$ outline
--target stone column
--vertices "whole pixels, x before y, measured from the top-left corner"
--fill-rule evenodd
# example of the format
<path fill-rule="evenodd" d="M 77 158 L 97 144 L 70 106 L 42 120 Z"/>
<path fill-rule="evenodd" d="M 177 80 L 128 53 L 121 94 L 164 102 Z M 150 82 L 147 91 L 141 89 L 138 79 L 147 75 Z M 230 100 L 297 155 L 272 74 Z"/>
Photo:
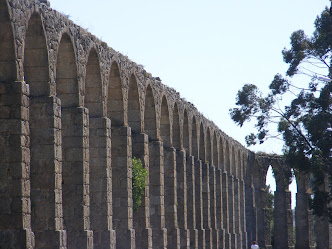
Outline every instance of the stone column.
<path fill-rule="evenodd" d="M 209 164 L 205 163 L 202 168 L 202 180 L 203 186 L 202 190 L 203 194 L 203 228 L 205 229 L 206 241 L 206 248 L 208 249 L 213 248 L 213 239 L 211 226 L 210 201 L 210 189 Z"/>
<path fill-rule="evenodd" d="M 205 237 L 205 230 L 203 227 L 203 183 L 202 181 L 203 177 L 202 166 L 202 162 L 201 160 L 197 160 L 196 162 L 195 160 L 195 183 L 196 181 L 195 195 L 196 211 L 195 209 L 196 217 L 196 226 L 198 230 L 198 248 L 206 248 Z"/>
<path fill-rule="evenodd" d="M 317 217 L 316 215 L 315 220 L 316 220 L 315 227 L 317 249 L 330 248 L 331 248 L 332 244 L 332 227 L 331 223 L 329 223 L 327 215 L 323 215 L 325 216 Z"/>
<path fill-rule="evenodd" d="M 235 229 L 236 239 L 238 247 L 241 247 L 242 245 L 242 237 L 240 220 L 241 216 L 240 215 L 240 181 L 237 177 L 234 181 L 234 217 L 235 223 L 234 221 Z"/>
<path fill-rule="evenodd" d="M 102 118 L 89 118 L 89 143 L 90 191 L 90 203 L 91 207 L 90 210 L 91 230 L 93 230 L 94 236 L 94 248 L 111 248 L 115 249 L 115 231 L 113 230 L 112 215 L 112 181 L 111 158 L 111 119 L 104 117 Z"/>
<path fill-rule="evenodd" d="M 315 229 L 316 239 L 317 249 L 330 248 L 332 247 L 332 224 L 330 223 L 329 222 L 328 213 L 325 211 L 321 217 L 315 217 Z M 320 190 L 323 191 L 328 192 L 329 190 L 328 180 L 325 176 L 324 183 L 320 186 Z M 323 207 L 326 208 L 328 207 Z"/>
<path fill-rule="evenodd" d="M 274 247 L 277 249 L 283 249 L 294 248 L 293 241 L 293 214 L 291 208 L 291 192 L 284 190 L 279 190 L 275 191 L 274 212 Z"/>
<path fill-rule="evenodd" d="M 216 205 L 216 171 L 215 166 L 211 165 L 210 166 L 209 170 L 210 190 L 210 211 L 211 223 L 212 239 L 213 248 L 219 248 L 220 246 L 219 239 L 219 231 L 217 225 Z"/>
<path fill-rule="evenodd" d="M 180 248 L 180 230 L 178 226 L 178 209 L 177 178 L 176 149 L 173 147 L 168 148 L 164 148 L 164 152 L 165 182 L 165 217 L 167 233 L 167 242 L 168 248 L 173 248 L 175 249 Z"/>
<path fill-rule="evenodd" d="M 228 188 L 228 176 L 227 172 L 223 172 L 222 175 L 222 201 L 223 207 L 222 205 L 223 211 L 223 224 L 225 231 L 225 248 L 231 248 L 231 237 L 229 227 L 230 229 L 229 220 L 229 206 L 228 201 L 229 203 L 228 196 L 229 191 Z"/>
<path fill-rule="evenodd" d="M 313 228 L 313 218 L 311 212 L 308 207 L 309 200 L 310 198 L 310 194 L 299 192 L 299 188 L 298 187 L 298 192 L 296 195 L 296 208 L 295 213 L 296 235 L 296 244 L 295 248 L 298 249 L 307 249 L 314 248 L 314 242 L 312 237 L 313 233 L 312 234 Z"/>
<path fill-rule="evenodd" d="M 255 197 L 257 221 L 256 220 L 257 228 L 257 232 L 256 230 L 258 244 L 260 247 L 264 247 L 268 249 L 271 248 L 270 223 L 269 224 L 270 209 L 266 207 L 266 194 L 265 188 L 260 188 L 262 189 L 254 189 L 256 190 Z"/>
<path fill-rule="evenodd" d="M 194 249 L 198 249 L 198 231 L 196 228 L 196 197 L 195 199 L 196 188 L 199 188 L 199 186 L 196 186 L 195 175 L 198 172 L 195 172 L 195 164 L 194 157 L 192 156 L 188 156 L 187 159 L 187 167 L 186 171 L 187 179 L 187 213 L 188 211 L 187 222 L 188 228 L 190 232 L 190 248 Z"/>
<path fill-rule="evenodd" d="M 313 234 L 314 228 L 314 222 L 312 212 L 309 208 L 309 202 L 311 198 L 309 193 L 310 187 L 309 176 L 301 173 L 297 173 L 296 176 L 297 189 L 296 200 L 295 216 L 296 238 L 296 244 L 295 249 L 307 249 L 314 248 L 314 238 Z"/>
<path fill-rule="evenodd" d="M 93 233 L 90 229 L 90 214 L 89 179 L 89 121 L 88 110 L 83 107 L 70 107 L 66 108 L 62 108 L 62 142 L 63 164 L 63 206 L 65 227 L 67 231 L 68 248 L 76 247 L 83 248 L 93 248 Z"/>
<path fill-rule="evenodd" d="M 62 171 L 61 130 L 61 111 L 60 100 L 54 97 L 30 97 L 30 139 L 31 189 L 32 221 L 32 229 L 35 234 L 35 244 L 36 248 L 66 248 L 67 240 L 63 225 L 62 192 Z"/>
<path fill-rule="evenodd" d="M 132 146 L 133 153 L 133 157 L 139 158 L 142 162 L 143 166 L 147 171 L 148 175 L 146 179 L 144 198 L 142 198 L 142 204 L 138 211 L 134 213 L 134 227 L 136 234 L 136 248 L 152 248 L 152 232 L 150 224 L 150 199 L 149 195 L 150 191 L 149 174 L 149 152 L 148 139 L 148 135 L 143 133 L 139 134 L 132 134 L 133 145 Z"/>
<path fill-rule="evenodd" d="M 253 186 L 247 185 L 246 184 L 245 203 L 245 210 L 246 224 L 247 238 L 247 242 L 246 246 L 250 249 L 250 244 L 252 241 L 256 241 L 258 240 L 257 235 L 257 219 L 256 212 L 257 212 L 255 204 L 255 190 Z"/>
<path fill-rule="evenodd" d="M 116 248 L 135 249 L 135 231 L 133 228 L 133 215 L 132 192 L 132 164 L 131 160 L 132 156 L 132 148 L 131 131 L 130 127 L 112 127 L 112 148 L 111 152 L 112 158 L 112 177 L 113 215 L 113 227 L 116 232 Z"/>
<path fill-rule="evenodd" d="M 245 191 L 245 184 L 243 180 L 241 180 L 240 183 L 240 227 L 242 235 L 242 247 L 245 248 L 246 248 L 248 243 L 247 239 L 246 222 L 246 211 L 245 206 L 246 208 Z"/>
<path fill-rule="evenodd" d="M 186 154 L 185 150 L 180 150 L 182 151 L 176 151 L 176 158 L 177 180 L 177 198 L 178 222 L 180 230 L 180 247 L 183 248 L 188 248 L 190 244 L 190 234 L 188 229 L 187 228 L 187 189 L 186 162 Z"/>
<path fill-rule="evenodd" d="M 229 231 L 231 239 L 231 247 L 229 248 L 236 249 L 237 249 L 237 241 L 235 231 L 235 212 L 234 189 L 234 176 L 232 175 L 228 175 L 228 204 L 229 222 Z"/>
<path fill-rule="evenodd" d="M 220 169 L 216 169 L 216 221 L 217 231 L 219 231 L 219 248 L 225 248 L 225 232 L 223 222 L 223 212 L 222 189 L 222 172 Z"/>
<path fill-rule="evenodd" d="M 167 248 L 167 230 L 165 227 L 165 218 L 164 195 L 164 160 L 163 143 L 159 141 L 152 141 L 149 143 L 150 177 L 150 208 L 151 212 L 150 216 L 153 238 L 153 248 L 159 249 L 160 248 Z"/>
<path fill-rule="evenodd" d="M 31 230 L 31 216 L 30 193 L 30 167 L 29 134 L 29 126 L 28 122 L 29 116 L 29 100 L 28 102 L 29 89 L 28 85 L 23 82 L 12 82 L 8 83 L 0 83 L 0 92 L 1 96 L 0 101 L 0 178 L 1 185 L 0 192 L 0 244 L 5 248 L 34 248 L 34 235 Z"/>

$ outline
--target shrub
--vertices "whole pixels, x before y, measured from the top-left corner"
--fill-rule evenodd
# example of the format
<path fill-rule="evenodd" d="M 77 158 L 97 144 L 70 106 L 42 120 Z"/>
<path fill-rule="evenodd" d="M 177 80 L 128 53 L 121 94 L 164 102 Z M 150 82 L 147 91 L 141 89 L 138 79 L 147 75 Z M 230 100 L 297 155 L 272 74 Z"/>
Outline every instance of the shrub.
<path fill-rule="evenodd" d="M 132 188 L 133 208 L 134 212 L 137 212 L 139 207 L 141 206 L 142 201 L 141 199 L 144 192 L 146 180 L 146 177 L 148 174 L 147 170 L 144 168 L 142 163 L 140 159 L 134 157 L 133 159 L 132 157 Z"/>

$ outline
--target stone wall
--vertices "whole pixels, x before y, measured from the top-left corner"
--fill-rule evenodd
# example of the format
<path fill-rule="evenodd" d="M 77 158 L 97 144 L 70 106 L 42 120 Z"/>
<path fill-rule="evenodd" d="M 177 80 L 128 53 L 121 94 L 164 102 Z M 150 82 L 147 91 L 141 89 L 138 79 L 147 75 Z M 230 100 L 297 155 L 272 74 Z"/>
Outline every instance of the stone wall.
<path fill-rule="evenodd" d="M 181 98 L 179 93 L 163 84 L 140 66 L 116 51 L 50 7 L 48 1 L 26 0 L 0 0 L 0 248 L 171 248 L 247 248 L 251 240 L 257 240 L 262 244 L 261 248 L 269 248 L 268 235 L 264 228 L 267 224 L 263 200 L 266 193 L 262 192 L 263 181 L 254 181 L 262 173 L 255 162 L 255 155 L 224 133 L 211 121 L 207 119 L 190 103 Z M 133 212 L 132 193 L 132 157 L 140 158 L 148 172 L 143 204 L 137 212 Z M 283 192 L 278 198 L 286 201 L 284 210 L 289 215 L 289 195 Z M 278 248 L 292 248 L 292 241 L 287 239 L 287 246 Z M 286 236 L 289 222 L 285 220 Z"/>

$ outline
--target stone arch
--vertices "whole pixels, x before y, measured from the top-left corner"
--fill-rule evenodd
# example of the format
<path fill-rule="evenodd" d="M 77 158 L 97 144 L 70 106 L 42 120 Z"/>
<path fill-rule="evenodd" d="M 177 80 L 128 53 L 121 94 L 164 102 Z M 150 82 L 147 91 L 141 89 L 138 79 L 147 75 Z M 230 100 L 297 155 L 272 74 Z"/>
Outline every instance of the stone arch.
<path fill-rule="evenodd" d="M 131 128 L 133 133 L 140 133 L 141 131 L 141 112 L 139 99 L 139 93 L 137 81 L 135 76 L 132 74 L 129 82 L 128 99 L 128 124 Z"/>
<path fill-rule="evenodd" d="M 156 114 L 154 97 L 151 85 L 148 85 L 147 87 L 145 99 L 145 103 L 144 120 L 144 129 L 145 133 L 149 136 L 149 140 L 157 140 L 156 118 Z"/>
<path fill-rule="evenodd" d="M 28 27 L 25 39 L 24 62 L 24 71 L 25 81 L 29 84 L 30 88 L 30 96 L 49 96 L 49 74 L 48 59 L 48 55 L 45 37 L 44 31 L 40 15 L 35 12 L 31 17 L 28 24 Z"/>
<path fill-rule="evenodd" d="M 111 65 L 111 66 L 108 85 L 107 110 L 107 115 L 111 120 L 111 121 L 112 126 L 123 126 L 124 124 L 124 109 L 123 96 L 121 80 L 120 71 L 118 64 L 114 61 Z"/>
<path fill-rule="evenodd" d="M 261 245 L 269 246 L 271 244 L 270 227 L 270 222 L 268 218 L 265 214 L 267 209 L 267 202 L 258 203 L 258 202 L 267 198 L 266 178 L 269 167 L 271 167 L 275 178 L 276 186 L 276 190 L 274 196 L 274 235 L 275 233 L 274 242 L 274 248 L 288 248 L 288 246 L 293 246 L 293 217 L 291 207 L 291 194 L 288 189 L 287 172 L 289 170 L 288 166 L 284 164 L 283 158 L 275 156 L 269 156 L 264 154 L 262 155 L 256 155 L 256 163 L 258 168 L 258 172 L 254 172 L 254 183 L 256 191 L 255 195 L 257 210 L 257 232 Z"/>
<path fill-rule="evenodd" d="M 211 162 L 212 160 L 212 165 L 213 165 L 217 168 L 219 168 L 218 163 L 218 153 L 217 138 L 215 130 L 213 133 L 212 140 L 212 150 L 213 154 L 212 158 Z"/>
<path fill-rule="evenodd" d="M 179 114 L 179 110 L 178 105 L 176 102 L 174 105 L 173 111 L 173 115 L 172 132 L 172 141 L 173 147 L 180 151 L 181 148 L 181 144 L 180 129 Z"/>
<path fill-rule="evenodd" d="M 1 23 L 0 30 L 0 82 L 12 82 L 17 79 L 15 53 L 15 45 L 14 41 L 12 28 L 9 15 L 7 1 L 1 0 L 0 3 L 0 25 Z"/>
<path fill-rule="evenodd" d="M 266 170 L 264 172 L 265 180 L 266 178 L 268 167 L 271 166 L 276 183 L 276 191 L 281 190 L 279 191 L 284 191 L 284 190 L 288 191 L 288 187 L 289 185 L 287 183 L 285 173 L 283 168 L 277 160 L 270 160 L 272 161 L 267 160 L 260 163 L 263 164 L 264 162 L 264 170 L 266 166 Z"/>
<path fill-rule="evenodd" d="M 102 93 L 102 85 L 99 60 L 96 50 L 92 48 L 89 53 L 87 67 L 86 67 L 85 90 L 85 100 L 84 98 L 85 105 L 89 110 L 89 117 L 99 117 L 103 116 Z"/>
<path fill-rule="evenodd" d="M 203 124 L 201 121 L 199 131 L 199 159 L 203 161 L 204 164 L 205 162 L 205 148 L 204 144 L 205 140 L 205 136 L 204 131 Z"/>
<path fill-rule="evenodd" d="M 196 159 L 199 160 L 198 141 L 197 126 L 197 124 L 196 118 L 194 115 L 192 119 L 191 132 L 191 152 L 193 156 L 195 156 Z"/>
<path fill-rule="evenodd" d="M 170 129 L 169 112 L 167 100 L 165 94 L 162 98 L 161 105 L 161 110 L 160 129 L 160 134 L 165 147 L 166 145 L 167 147 L 171 146 L 170 135 Z"/>
<path fill-rule="evenodd" d="M 207 129 L 206 135 L 206 139 L 205 148 L 206 154 L 205 161 L 209 162 L 210 165 L 212 165 L 212 161 L 211 144 L 211 132 L 209 126 Z"/>
<path fill-rule="evenodd" d="M 76 59 L 73 46 L 71 39 L 67 33 L 64 33 L 62 36 L 59 47 L 56 70 L 56 92 L 57 96 L 61 101 L 61 107 L 69 107 L 78 106 L 79 98 L 78 84 L 77 77 L 77 72 Z"/>
<path fill-rule="evenodd" d="M 185 150 L 187 155 L 188 155 L 192 154 L 190 152 L 189 137 L 189 133 L 188 116 L 187 111 L 188 110 L 184 109 L 183 127 L 183 147 Z"/>

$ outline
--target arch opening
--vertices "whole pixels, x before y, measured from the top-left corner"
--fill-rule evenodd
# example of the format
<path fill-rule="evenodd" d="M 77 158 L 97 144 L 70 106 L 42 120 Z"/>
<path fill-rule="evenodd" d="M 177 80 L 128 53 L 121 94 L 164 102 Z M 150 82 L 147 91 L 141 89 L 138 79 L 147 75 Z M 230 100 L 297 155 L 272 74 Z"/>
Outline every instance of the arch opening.
<path fill-rule="evenodd" d="M 231 152 L 231 157 L 230 170 L 232 175 L 236 178 L 237 178 L 237 173 L 238 163 L 236 151 L 234 146 L 232 144 L 231 148 L 232 154 Z"/>
<path fill-rule="evenodd" d="M 206 162 L 208 162 L 211 166 L 212 162 L 211 146 L 211 141 L 210 128 L 207 129 L 206 140 L 206 159 L 205 157 Z"/>
<path fill-rule="evenodd" d="M 212 140 L 213 138 L 212 145 L 213 156 L 212 159 L 212 163 L 217 169 L 218 167 L 218 154 L 217 139 L 216 134 L 217 133 L 213 132 L 213 136 Z"/>
<path fill-rule="evenodd" d="M 173 111 L 173 123 L 172 130 L 173 138 L 172 140 L 174 148 L 175 148 L 178 150 L 182 149 L 181 148 L 181 143 L 180 130 L 179 113 L 178 105 L 175 103 Z"/>
<path fill-rule="evenodd" d="M 198 143 L 197 127 L 196 120 L 195 116 L 193 116 L 192 121 L 192 125 L 191 130 L 192 128 L 191 137 L 192 146 L 192 150 L 191 152 L 194 157 L 198 160 L 199 160 Z"/>
<path fill-rule="evenodd" d="M 219 141 L 218 160 L 218 162 L 219 170 L 220 168 L 223 173 L 225 171 L 225 167 L 224 164 L 225 166 L 224 159 L 225 155 L 224 150 L 224 144 L 222 139 L 220 136 Z"/>
<path fill-rule="evenodd" d="M 187 157 L 190 153 L 189 138 L 189 130 L 188 119 L 188 115 L 186 109 L 184 111 L 183 128 L 183 146 L 186 152 Z"/>
<path fill-rule="evenodd" d="M 230 157 L 229 144 L 229 143 L 226 139 L 225 148 L 225 154 L 224 158 L 225 162 L 225 168 L 228 174 L 231 175 Z"/>
<path fill-rule="evenodd" d="M 61 107 L 71 107 L 78 106 L 79 94 L 78 88 L 77 73 L 76 60 L 72 42 L 68 34 L 63 34 L 62 38 L 60 42 L 56 70 L 56 92 L 57 96 L 61 101 Z"/>
<path fill-rule="evenodd" d="M 160 128 L 160 132 L 162 140 L 165 146 L 169 147 L 171 145 L 170 142 L 170 129 L 169 114 L 167 101 L 165 96 L 164 95 L 162 99 L 161 110 Z"/>
<path fill-rule="evenodd" d="M 146 92 L 145 102 L 144 121 L 144 130 L 149 137 L 149 140 L 157 140 L 156 123 L 156 115 L 154 98 L 151 86 L 149 85 Z"/>
<path fill-rule="evenodd" d="M 266 175 L 265 184 L 266 201 L 266 205 L 265 207 L 268 211 L 268 219 L 270 232 L 269 237 L 270 235 L 270 241 L 273 248 L 274 244 L 274 199 L 276 188 L 276 180 L 274 176 L 273 169 L 271 165 L 269 165 Z"/>
<path fill-rule="evenodd" d="M 13 34 L 8 11 L 8 7 L 6 1 L 2 0 L 0 2 L 0 82 L 11 82 L 15 81 L 17 76 L 16 73 L 15 50 Z"/>
<path fill-rule="evenodd" d="M 99 60 L 97 53 L 95 49 L 91 49 L 89 54 L 88 61 L 86 69 L 85 90 L 85 100 L 84 98 L 85 105 L 89 110 L 89 117 L 99 117 L 103 116 L 102 93 L 102 85 Z"/>
<path fill-rule="evenodd" d="M 124 112 L 123 95 L 121 83 L 120 71 L 117 63 L 113 62 L 111 66 L 111 68 L 109 78 L 108 89 L 107 110 L 108 116 L 111 120 L 112 126 L 123 126 L 124 124 Z"/>
<path fill-rule="evenodd" d="M 199 138 L 199 156 L 200 160 L 202 160 L 204 164 L 205 160 L 205 143 L 204 145 L 205 139 L 203 126 L 202 122 L 200 125 Z"/>
<path fill-rule="evenodd" d="M 25 81 L 29 84 L 30 88 L 30 96 L 49 96 L 49 84 L 48 86 L 49 77 L 48 56 L 45 37 L 40 15 L 38 13 L 34 13 L 31 17 L 28 24 L 28 28 L 25 39 L 24 64 L 24 69 Z"/>
<path fill-rule="evenodd" d="M 130 79 L 128 97 L 128 124 L 131 128 L 133 133 L 140 133 L 141 131 L 141 116 L 139 98 L 139 93 L 136 79 L 134 75 L 132 75 Z"/>

